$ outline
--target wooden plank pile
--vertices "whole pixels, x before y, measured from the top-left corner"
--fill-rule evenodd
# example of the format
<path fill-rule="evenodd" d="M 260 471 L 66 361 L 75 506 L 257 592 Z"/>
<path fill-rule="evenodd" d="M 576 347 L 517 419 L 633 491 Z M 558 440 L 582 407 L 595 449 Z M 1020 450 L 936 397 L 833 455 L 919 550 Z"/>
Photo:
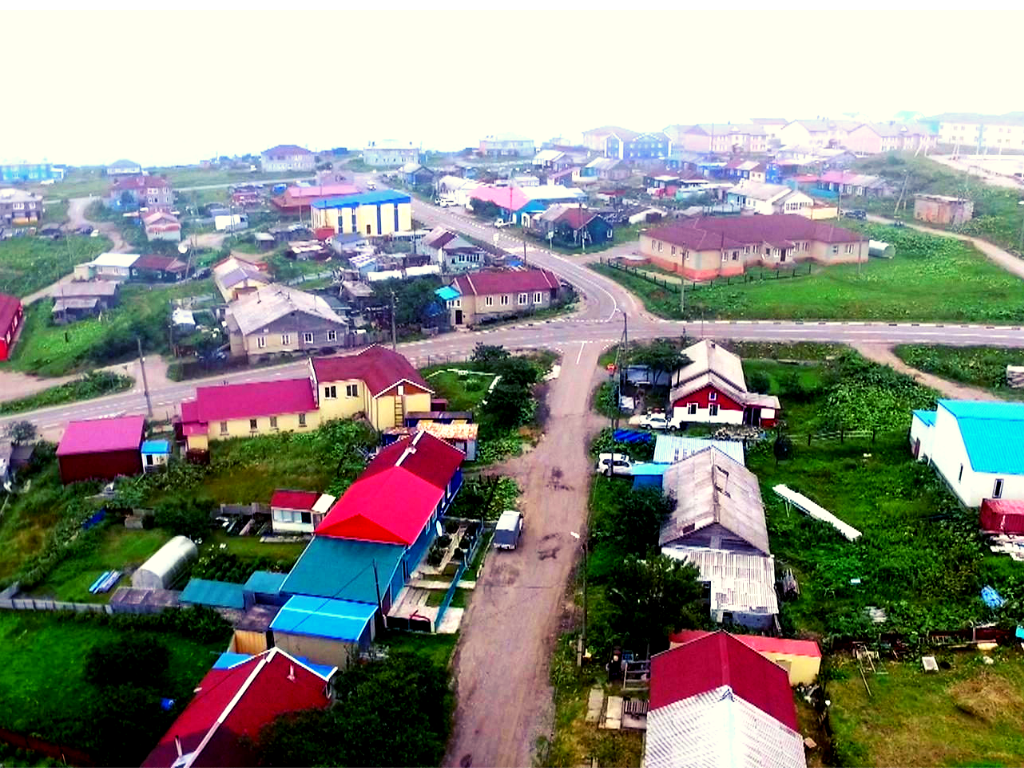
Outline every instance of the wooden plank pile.
<path fill-rule="evenodd" d="M 1024 388 L 1024 366 L 1007 366 L 1006 373 L 1007 383 L 1010 388 Z"/>

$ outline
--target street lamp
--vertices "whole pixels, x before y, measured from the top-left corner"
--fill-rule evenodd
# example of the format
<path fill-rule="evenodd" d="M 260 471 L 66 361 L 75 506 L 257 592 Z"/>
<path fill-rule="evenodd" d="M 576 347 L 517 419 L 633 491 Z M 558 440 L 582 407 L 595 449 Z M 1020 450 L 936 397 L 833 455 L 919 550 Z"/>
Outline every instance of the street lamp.
<path fill-rule="evenodd" d="M 583 534 L 574 531 L 570 531 L 570 536 L 581 543 L 583 551 L 583 622 L 581 636 L 581 662 L 586 653 L 587 604 L 587 595 L 588 545 Z"/>

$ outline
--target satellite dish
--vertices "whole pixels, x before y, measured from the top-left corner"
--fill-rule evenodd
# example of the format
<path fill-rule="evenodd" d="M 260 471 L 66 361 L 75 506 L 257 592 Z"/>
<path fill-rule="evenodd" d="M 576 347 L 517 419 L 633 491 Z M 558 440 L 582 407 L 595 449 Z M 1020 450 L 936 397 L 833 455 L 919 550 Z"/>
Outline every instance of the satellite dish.
<path fill-rule="evenodd" d="M 180 254 L 186 254 L 189 249 L 188 243 L 179 243 L 177 249 Z"/>

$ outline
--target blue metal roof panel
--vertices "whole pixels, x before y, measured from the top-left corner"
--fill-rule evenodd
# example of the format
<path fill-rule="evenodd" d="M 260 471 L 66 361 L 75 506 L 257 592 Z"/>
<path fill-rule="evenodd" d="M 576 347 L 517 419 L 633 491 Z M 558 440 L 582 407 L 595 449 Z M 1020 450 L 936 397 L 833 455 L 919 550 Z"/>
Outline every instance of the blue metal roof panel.
<path fill-rule="evenodd" d="M 193 578 L 188 583 L 178 599 L 181 603 L 205 605 L 212 607 L 232 608 L 241 610 L 245 607 L 243 592 L 244 588 L 241 584 Z"/>
<path fill-rule="evenodd" d="M 684 459 L 693 454 L 710 447 L 715 447 L 745 467 L 745 459 L 742 441 L 727 441 L 659 434 L 656 441 L 653 459 L 654 463 L 670 464 Z"/>
<path fill-rule="evenodd" d="M 461 297 L 461 292 L 450 286 L 443 286 L 435 291 L 435 293 L 442 301 L 450 301 Z"/>
<path fill-rule="evenodd" d="M 1021 422 L 1024 421 L 1024 403 L 993 402 L 940 399 L 937 404 L 947 410 L 957 419 L 965 418 Z"/>
<path fill-rule="evenodd" d="M 250 654 L 223 652 L 214 664 L 212 669 L 227 669 L 251 658 Z"/>
<path fill-rule="evenodd" d="M 653 463 L 640 463 L 632 465 L 632 476 L 662 476 L 670 465 L 666 463 L 661 464 Z"/>
<path fill-rule="evenodd" d="M 1018 475 L 1024 474 L 1024 403 L 938 400 L 939 407 L 944 408 L 956 419 L 971 466 L 977 472 Z"/>
<path fill-rule="evenodd" d="M 316 536 L 306 548 L 282 585 L 281 592 L 293 595 L 309 595 L 325 598 L 337 598 L 376 605 L 378 583 L 382 592 L 391 581 L 406 549 L 398 545 Z M 377 568 L 377 582 L 374 578 L 374 563 Z"/>
<path fill-rule="evenodd" d="M 142 442 L 141 450 L 143 453 L 162 454 L 170 454 L 170 442 L 163 440 L 152 440 Z"/>
<path fill-rule="evenodd" d="M 295 596 L 290 599 L 280 611 L 271 624 L 271 631 L 319 637 L 348 642 L 355 642 L 361 637 L 368 623 L 372 620 L 377 609 L 376 605 L 339 600 L 301 596 Z"/>
<path fill-rule="evenodd" d="M 928 426 L 934 426 L 937 413 L 936 411 L 914 410 L 912 415 Z"/>
<path fill-rule="evenodd" d="M 411 203 L 411 197 L 406 194 L 389 190 L 379 190 L 355 195 L 339 196 L 315 201 L 311 204 L 313 208 L 321 209 L 355 207 L 362 205 L 376 205 L 392 203 Z"/>
<path fill-rule="evenodd" d="M 267 594 L 275 594 L 279 592 L 288 575 L 287 573 L 279 573 L 267 571 L 255 571 L 244 584 L 244 590 L 250 592 L 255 592 Z"/>

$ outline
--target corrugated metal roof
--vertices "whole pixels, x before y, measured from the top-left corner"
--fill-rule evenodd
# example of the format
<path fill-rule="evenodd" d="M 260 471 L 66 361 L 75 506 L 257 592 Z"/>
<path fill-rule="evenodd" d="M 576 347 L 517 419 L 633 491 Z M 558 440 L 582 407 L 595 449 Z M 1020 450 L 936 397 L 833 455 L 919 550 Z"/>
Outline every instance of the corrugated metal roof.
<path fill-rule="evenodd" d="M 976 472 L 997 473 L 1017 475 L 1024 474 L 1024 403 L 1016 403 L 944 400 L 938 400 L 938 406 L 945 409 L 956 419 L 971 466 Z"/>
<path fill-rule="evenodd" d="M 713 446 L 740 464 L 745 466 L 745 460 L 743 443 L 739 441 L 729 441 L 661 434 L 658 433 L 652 461 L 659 464 L 669 464 L 677 462 Z"/>
<path fill-rule="evenodd" d="M 243 594 L 244 588 L 242 584 L 192 578 L 188 583 L 179 598 L 181 603 L 204 605 L 214 607 L 237 609 L 244 609 L 245 603 Z"/>
<path fill-rule="evenodd" d="M 257 290 L 241 298 L 230 306 L 229 311 L 237 323 L 241 332 L 246 335 L 262 329 L 281 318 L 299 312 L 342 326 L 344 322 L 322 297 L 279 284 L 273 284 Z"/>
<path fill-rule="evenodd" d="M 170 454 L 170 445 L 169 441 L 163 440 L 151 440 L 142 442 L 141 450 L 143 453 L 160 454 Z"/>
<path fill-rule="evenodd" d="M 279 612 L 271 624 L 271 629 L 275 632 L 319 637 L 346 642 L 354 642 L 358 640 L 378 609 L 376 604 L 368 604 L 341 600 L 296 596 L 291 598 Z"/>
<path fill-rule="evenodd" d="M 281 586 L 281 592 L 294 595 L 306 595 L 376 604 L 378 583 L 383 594 L 401 560 L 404 550 L 403 546 L 316 536 L 307 547 Z M 377 582 L 374 578 L 374 563 L 377 569 Z"/>
<path fill-rule="evenodd" d="M 758 652 L 763 654 L 770 653 L 817 658 L 821 658 L 821 650 L 815 641 L 751 635 L 738 635 L 734 634 L 731 636 Z M 670 635 L 670 644 L 681 644 L 713 634 L 703 630 L 684 630 Z"/>
<path fill-rule="evenodd" d="M 378 190 L 356 195 L 345 195 L 314 201 L 310 204 L 313 208 L 322 209 L 357 207 L 363 205 L 374 205 L 411 203 L 411 198 L 408 194 L 387 190 Z"/>
<path fill-rule="evenodd" d="M 126 416 L 117 418 L 102 418 L 69 422 L 60 442 L 56 453 L 57 457 L 70 455 L 141 449 L 145 420 L 144 416 Z"/>
<path fill-rule="evenodd" d="M 250 592 L 255 592 L 273 594 L 280 592 L 282 585 L 289 575 L 286 573 L 282 573 L 266 571 L 255 571 L 244 584 L 244 590 Z"/>
<path fill-rule="evenodd" d="M 662 553 L 673 558 L 693 563 L 700 571 L 700 580 L 710 582 L 712 611 L 770 615 L 778 614 L 778 601 L 775 587 L 774 558 L 755 555 L 741 554 L 722 550 L 692 547 L 662 547 Z"/>

